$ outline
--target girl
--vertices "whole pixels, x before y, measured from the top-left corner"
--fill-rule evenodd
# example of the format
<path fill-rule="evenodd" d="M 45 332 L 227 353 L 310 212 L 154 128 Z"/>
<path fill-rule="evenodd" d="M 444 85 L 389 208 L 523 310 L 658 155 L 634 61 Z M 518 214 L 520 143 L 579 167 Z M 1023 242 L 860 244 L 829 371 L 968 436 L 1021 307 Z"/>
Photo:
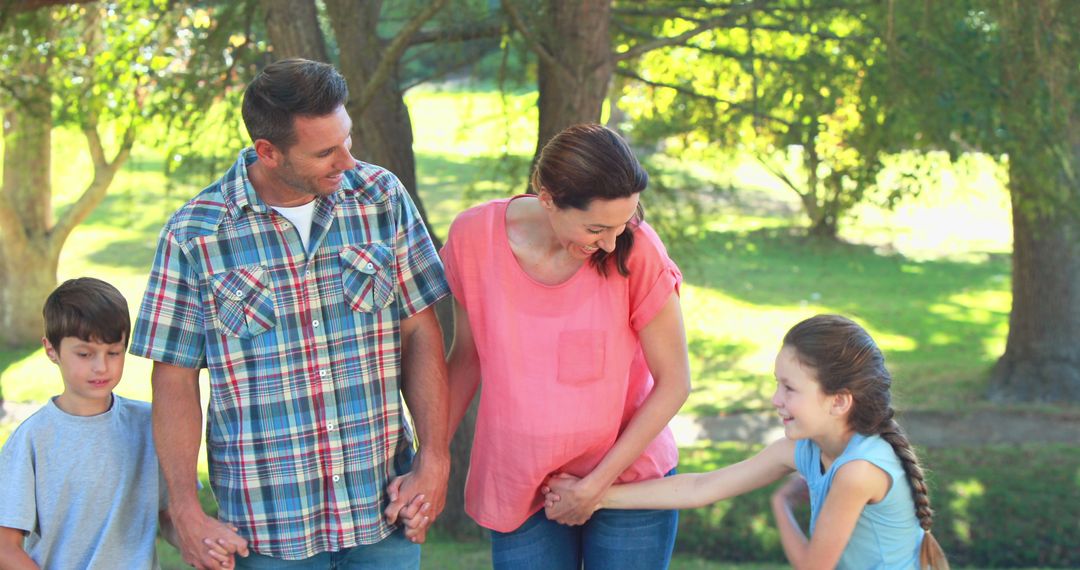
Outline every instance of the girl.
<path fill-rule="evenodd" d="M 677 449 L 667 424 L 689 393 L 689 365 L 678 294 L 681 275 L 654 231 L 642 221 L 638 201 L 649 177 L 620 136 L 601 125 L 577 125 L 564 130 L 543 147 L 531 183 L 536 194 L 492 201 L 461 213 L 452 225 L 442 255 L 455 303 L 455 338 L 448 360 L 451 426 L 455 429 L 482 383 L 465 499 L 466 510 L 479 525 L 491 530 L 493 562 L 495 569 L 653 569 L 667 567 L 677 528 L 677 510 L 599 511 L 593 508 L 609 485 L 663 477 L 677 464 Z M 556 471 L 581 477 L 563 487 L 562 502 L 545 513 L 541 486 Z"/>
<path fill-rule="evenodd" d="M 698 507 L 760 488 L 796 470 L 802 477 L 791 480 L 773 495 L 772 503 L 785 553 L 795 568 L 919 568 L 948 569 L 942 549 L 930 533 L 932 514 L 922 469 L 906 436 L 893 418 L 890 393 L 891 377 L 884 364 L 884 357 L 868 333 L 853 321 L 836 315 L 819 315 L 796 324 L 787 334 L 775 362 L 776 390 L 771 401 L 783 421 L 785 437 L 745 461 L 714 471 L 611 487 L 597 506 L 612 509 Z M 799 496 L 808 494 L 811 507 L 810 540 L 800 529 L 790 509 Z M 557 505 L 563 490 L 574 478 L 561 474 L 548 481 L 546 508 Z"/>

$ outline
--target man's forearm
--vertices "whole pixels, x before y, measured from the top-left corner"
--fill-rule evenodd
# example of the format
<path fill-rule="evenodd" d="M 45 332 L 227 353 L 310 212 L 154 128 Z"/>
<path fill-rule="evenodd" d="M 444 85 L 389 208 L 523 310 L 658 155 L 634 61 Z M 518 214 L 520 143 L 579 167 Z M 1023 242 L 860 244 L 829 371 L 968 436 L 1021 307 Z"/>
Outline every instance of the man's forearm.
<path fill-rule="evenodd" d="M 405 324 L 402 337 L 403 365 L 403 380 L 402 393 L 412 415 L 420 445 L 420 452 L 426 455 L 434 454 L 437 459 L 448 458 L 449 440 L 448 436 L 449 396 L 446 367 L 442 354 L 442 336 L 433 310 L 428 309 L 409 318 L 419 320 Z"/>
<path fill-rule="evenodd" d="M 202 414 L 198 382 L 198 370 L 177 367 L 155 362 L 152 374 L 153 401 L 152 406 L 153 436 L 160 466 L 169 491 L 170 510 L 181 510 L 199 506 L 196 485 L 196 466 L 200 445 Z"/>

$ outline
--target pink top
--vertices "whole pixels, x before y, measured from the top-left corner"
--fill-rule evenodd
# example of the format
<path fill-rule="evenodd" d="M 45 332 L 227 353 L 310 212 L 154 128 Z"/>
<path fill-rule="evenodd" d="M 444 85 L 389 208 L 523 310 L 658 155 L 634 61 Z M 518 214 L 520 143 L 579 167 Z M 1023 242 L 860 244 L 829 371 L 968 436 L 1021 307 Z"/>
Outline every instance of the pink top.
<path fill-rule="evenodd" d="M 535 281 L 520 267 L 508 241 L 505 217 L 510 199 L 500 199 L 461 212 L 450 228 L 448 240 L 441 252 L 451 290 L 468 315 L 479 358 L 482 382 L 478 416 L 465 494 L 466 510 L 479 525 L 501 532 L 513 531 L 543 506 L 539 488 L 550 473 L 565 472 L 584 477 L 602 460 L 653 387 L 653 380 L 646 363 L 638 335 L 678 289 L 682 276 L 652 228 L 645 224 L 638 226 L 628 263 L 630 277 L 622 277 L 612 266 L 605 279 L 588 262 L 563 284 L 548 286 Z M 670 429 L 664 429 L 637 460 L 621 474 L 618 483 L 661 477 L 677 464 L 678 452 Z"/>

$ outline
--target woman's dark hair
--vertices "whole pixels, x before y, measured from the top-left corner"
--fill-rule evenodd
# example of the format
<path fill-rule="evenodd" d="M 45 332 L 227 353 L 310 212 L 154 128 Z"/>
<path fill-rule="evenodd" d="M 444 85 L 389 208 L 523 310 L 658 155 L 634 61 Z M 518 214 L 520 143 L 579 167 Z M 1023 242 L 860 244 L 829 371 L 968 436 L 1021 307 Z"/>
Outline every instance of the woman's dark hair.
<path fill-rule="evenodd" d="M 45 336 L 55 349 L 59 351 L 61 339 L 68 337 L 74 337 L 87 342 L 113 343 L 122 342 L 127 345 L 131 328 L 127 302 L 121 293 L 112 284 L 93 278 L 86 277 L 67 280 L 59 286 L 47 297 L 42 310 L 45 326 Z"/>
<path fill-rule="evenodd" d="M 275 61 L 263 69 L 246 88 L 242 104 L 242 117 L 252 141 L 265 139 L 283 151 L 296 142 L 293 120 L 296 116 L 319 117 L 328 115 L 347 102 L 348 90 L 345 78 L 330 64 L 296 58 Z"/>
<path fill-rule="evenodd" d="M 572 208 L 586 210 L 593 200 L 609 200 L 629 197 L 643 191 L 648 183 L 648 175 L 624 140 L 612 130 L 597 124 L 578 124 L 565 129 L 550 140 L 542 149 L 531 179 L 532 190 L 539 193 L 542 188 L 551 195 L 555 206 L 561 209 Z M 613 258 L 620 276 L 629 276 L 627 260 L 634 241 L 633 229 L 645 218 L 641 203 L 625 230 L 616 239 L 614 251 L 610 253 L 600 249 L 591 256 L 590 262 L 601 275 L 606 275 L 608 258 Z"/>
<path fill-rule="evenodd" d="M 933 516 L 923 470 L 914 450 L 902 429 L 893 418 L 895 412 L 891 405 L 891 376 L 885 365 L 884 355 L 864 328 L 849 319 L 835 315 L 817 315 L 793 326 L 784 337 L 783 344 L 794 348 L 800 363 L 812 369 L 823 393 L 830 395 L 846 392 L 851 393 L 852 403 L 848 421 L 852 430 L 865 435 L 879 435 L 892 446 L 903 466 L 912 490 L 916 513 L 922 528 L 926 531 L 920 554 L 920 562 L 937 570 L 949 568 L 943 550 L 930 533 Z"/>

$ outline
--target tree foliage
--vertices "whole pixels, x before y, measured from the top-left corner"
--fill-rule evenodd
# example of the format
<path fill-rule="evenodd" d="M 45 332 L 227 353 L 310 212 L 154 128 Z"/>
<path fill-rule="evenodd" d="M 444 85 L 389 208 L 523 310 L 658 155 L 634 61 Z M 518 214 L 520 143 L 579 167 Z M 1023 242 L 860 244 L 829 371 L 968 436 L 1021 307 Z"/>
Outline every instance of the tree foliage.
<path fill-rule="evenodd" d="M 4 113 L 4 177 L 0 203 L 0 343 L 11 346 L 33 345 L 40 336 L 39 310 L 46 295 L 55 285 L 57 264 L 61 248 L 73 229 L 101 202 L 115 174 L 129 156 L 138 129 L 170 94 L 159 86 L 184 67 L 167 49 L 181 42 L 174 24 L 175 10 L 162 0 L 128 0 L 115 2 L 81 3 L 4 14 L 0 38 L 0 66 L 9 71 L 0 81 L 0 105 Z M 51 137 L 53 125 L 69 125 L 83 132 L 93 167 L 92 177 L 72 205 L 54 218 L 51 182 Z"/>

